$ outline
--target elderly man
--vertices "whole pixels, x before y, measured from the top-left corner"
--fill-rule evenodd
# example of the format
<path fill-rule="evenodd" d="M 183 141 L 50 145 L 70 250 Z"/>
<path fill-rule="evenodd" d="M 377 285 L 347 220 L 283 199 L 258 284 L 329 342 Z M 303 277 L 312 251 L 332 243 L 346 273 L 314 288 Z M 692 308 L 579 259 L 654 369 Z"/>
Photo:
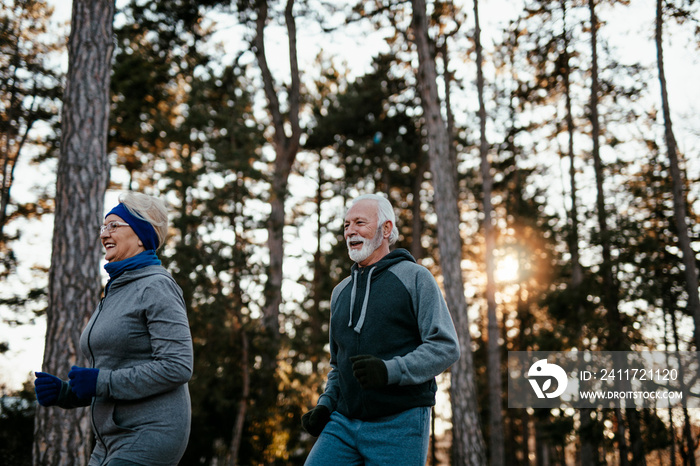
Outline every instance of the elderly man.
<path fill-rule="evenodd" d="M 331 301 L 330 347 L 331 367 L 324 393 L 320 397 L 316 407 L 302 416 L 302 425 L 309 434 L 319 437 L 306 461 L 306 465 L 425 465 L 428 449 L 431 406 L 435 404 L 436 383 L 434 378 L 458 360 L 460 351 L 454 326 L 440 290 L 433 276 L 404 249 L 389 250 L 398 238 L 394 211 L 388 200 L 379 194 L 358 196 L 345 216 L 344 236 L 353 265 L 350 277 L 345 278 L 333 291 Z"/>

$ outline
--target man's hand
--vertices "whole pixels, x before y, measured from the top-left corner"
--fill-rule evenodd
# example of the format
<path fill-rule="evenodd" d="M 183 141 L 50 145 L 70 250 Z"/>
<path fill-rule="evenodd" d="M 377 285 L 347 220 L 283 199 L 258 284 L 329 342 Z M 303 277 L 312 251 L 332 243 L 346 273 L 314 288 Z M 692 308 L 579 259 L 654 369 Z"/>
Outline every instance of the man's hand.
<path fill-rule="evenodd" d="M 374 389 L 383 387 L 388 384 L 388 373 L 385 363 L 380 359 L 371 355 L 358 355 L 350 358 L 352 363 L 353 375 L 360 383 L 362 389 Z"/>
<path fill-rule="evenodd" d="M 302 426 L 306 432 L 315 437 L 319 436 L 330 419 L 330 410 L 325 406 L 319 405 L 314 408 L 303 415 L 301 419 Z"/>

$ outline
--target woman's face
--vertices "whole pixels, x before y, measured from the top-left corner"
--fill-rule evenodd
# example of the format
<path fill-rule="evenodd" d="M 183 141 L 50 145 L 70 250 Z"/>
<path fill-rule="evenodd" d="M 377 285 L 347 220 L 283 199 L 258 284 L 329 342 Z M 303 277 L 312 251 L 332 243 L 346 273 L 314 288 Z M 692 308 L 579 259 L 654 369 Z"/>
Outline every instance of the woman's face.
<path fill-rule="evenodd" d="M 144 251 L 145 249 L 139 238 L 130 226 L 124 225 L 117 226 L 113 225 L 117 227 L 111 230 L 107 227 L 100 235 L 100 239 L 102 244 L 105 249 L 105 259 L 109 262 L 115 262 L 130 258 Z M 109 214 L 104 221 L 104 225 L 108 225 L 114 222 L 125 223 L 122 218 L 114 214 Z"/>

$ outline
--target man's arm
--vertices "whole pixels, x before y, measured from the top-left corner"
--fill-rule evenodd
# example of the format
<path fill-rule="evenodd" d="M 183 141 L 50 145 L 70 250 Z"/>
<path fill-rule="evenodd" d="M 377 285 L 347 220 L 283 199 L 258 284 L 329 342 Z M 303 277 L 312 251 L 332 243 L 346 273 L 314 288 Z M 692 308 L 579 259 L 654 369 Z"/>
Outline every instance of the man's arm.
<path fill-rule="evenodd" d="M 340 394 L 339 371 L 337 367 L 337 346 L 333 339 L 332 333 L 329 327 L 329 333 L 330 361 L 331 369 L 329 373 L 328 373 L 326 385 L 324 392 L 319 398 L 317 405 L 321 405 L 326 406 L 329 410 L 331 412 L 335 411 Z M 334 301 L 332 298 L 332 304 Z"/>
<path fill-rule="evenodd" d="M 440 289 L 431 273 L 425 267 L 420 267 L 415 273 L 404 276 L 399 276 L 411 294 L 415 306 L 416 318 L 422 342 L 414 351 L 402 356 L 397 356 L 388 361 L 384 361 L 387 367 L 389 384 L 410 385 L 419 384 L 430 380 L 448 368 L 459 359 L 460 355 L 459 341 L 448 309 Z"/>
<path fill-rule="evenodd" d="M 331 412 L 335 411 L 340 395 L 339 371 L 337 367 L 337 345 L 334 341 L 331 328 L 329 323 L 329 337 L 330 359 L 331 370 L 328 375 L 325 390 L 319 398 L 317 405 L 322 405 L 327 407 Z M 341 292 L 351 279 L 349 277 L 340 282 L 333 290 L 331 294 L 331 316 L 333 315 L 337 300 Z"/>
<path fill-rule="evenodd" d="M 335 364 L 331 363 L 331 370 L 328 375 L 325 389 L 323 394 L 319 398 L 317 404 L 325 406 L 332 412 L 335 410 L 339 396 L 340 390 L 338 379 L 339 372 Z"/>

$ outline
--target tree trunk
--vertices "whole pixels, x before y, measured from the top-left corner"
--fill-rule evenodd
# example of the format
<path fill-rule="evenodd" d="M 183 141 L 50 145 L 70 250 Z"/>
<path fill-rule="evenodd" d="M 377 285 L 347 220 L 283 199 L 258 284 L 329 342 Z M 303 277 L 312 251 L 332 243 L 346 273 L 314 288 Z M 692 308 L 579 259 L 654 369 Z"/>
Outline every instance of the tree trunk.
<path fill-rule="evenodd" d="M 292 11 L 295 0 L 288 0 L 285 12 L 288 34 L 292 84 L 289 94 L 289 121 L 292 131 L 291 137 L 286 135 L 284 118 L 282 114 L 272 74 L 267 63 L 264 41 L 264 30 L 268 15 L 267 0 L 261 0 L 259 3 L 255 44 L 256 53 L 262 76 L 270 114 L 272 119 L 274 130 L 274 148 L 276 153 L 270 198 L 271 212 L 268 224 L 268 243 L 270 250 L 270 264 L 268 270 L 268 281 L 266 285 L 265 328 L 275 334 L 279 334 L 279 307 L 282 301 L 281 296 L 283 253 L 283 230 L 285 222 L 284 205 L 287 195 L 288 178 L 298 150 L 301 131 L 299 124 L 299 106 L 300 96 L 299 73 L 296 48 L 296 29 Z"/>
<path fill-rule="evenodd" d="M 12 217 L 8 213 L 12 197 L 11 192 L 15 178 L 16 167 L 26 147 L 34 145 L 45 147 L 43 143 L 31 134 L 33 128 L 38 121 L 50 124 L 57 112 L 53 110 L 56 93 L 53 82 L 58 82 L 58 77 L 48 64 L 48 58 L 56 49 L 56 44 L 46 43 L 39 36 L 45 36 L 45 29 L 52 13 L 52 7 L 42 2 L 25 2 L 6 2 L 2 8 L 3 24 L 3 56 L 0 89 L 0 99 L 3 103 L 2 127 L 0 129 L 0 255 L 11 256 L 9 248 L 5 249 L 7 240 L 6 227 Z"/>
<path fill-rule="evenodd" d="M 301 132 L 299 122 L 300 90 L 296 38 L 296 30 L 293 12 L 294 0 L 287 0 L 285 14 L 288 36 L 291 76 L 291 85 L 288 96 L 289 106 L 289 124 L 292 135 L 286 136 L 285 123 L 271 71 L 268 66 L 265 48 L 265 28 L 268 18 L 268 7 L 267 0 L 258 0 L 256 4 L 257 15 L 254 45 L 274 130 L 273 143 L 276 155 L 269 199 L 271 211 L 267 226 L 268 235 L 269 263 L 265 288 L 265 303 L 263 311 L 263 325 L 269 341 L 268 351 L 263 358 L 263 370 L 270 374 L 275 374 L 277 363 L 276 359 L 280 343 L 280 330 L 279 313 L 282 300 L 281 290 L 283 275 L 285 209 L 284 208 L 288 186 L 288 178 L 298 150 Z"/>
<path fill-rule="evenodd" d="M 104 212 L 104 196 L 109 177 L 109 163 L 106 151 L 109 108 L 109 86 L 113 46 L 112 25 L 115 8 L 114 0 L 75 0 L 68 46 L 69 64 L 62 114 L 61 152 L 57 171 L 56 204 L 48 298 L 46 344 L 42 369 L 65 379 L 71 364 L 85 365 L 85 361 L 78 348 L 79 337 L 90 314 L 99 300 L 101 288 L 99 267 L 100 255 L 97 226 L 101 225 Z M 36 412 L 33 465 L 87 465 L 92 440 L 86 409 L 67 410 L 39 408 Z"/>
<path fill-rule="evenodd" d="M 412 188 L 413 199 L 412 206 L 412 240 L 410 250 L 413 257 L 419 260 L 424 256 L 425 251 L 422 245 L 423 225 L 423 221 L 421 215 L 421 204 L 420 195 L 422 188 L 423 181 L 425 180 L 425 174 L 428 169 L 428 161 L 424 161 L 421 154 L 421 159 L 415 172 Z"/>
<path fill-rule="evenodd" d="M 449 158 L 449 139 L 447 129 L 441 114 L 437 88 L 437 72 L 428 36 L 425 0 L 412 0 L 413 13 L 412 28 L 419 59 L 418 82 L 428 137 L 428 147 L 435 201 L 435 208 L 438 218 L 438 241 L 447 302 L 457 329 L 462 355 L 460 359 L 452 368 L 452 382 L 451 387 L 453 435 L 453 465 L 481 465 L 486 463 L 486 454 L 478 415 L 474 366 L 461 267 L 462 245 L 459 227 L 459 212 L 456 177 L 453 161 Z"/>
<path fill-rule="evenodd" d="M 598 96 L 599 90 L 597 52 L 597 36 L 598 22 L 595 10 L 596 0 L 589 0 L 591 24 L 591 40 L 592 54 L 590 115 L 592 126 L 593 155 L 597 197 L 596 199 L 597 215 L 603 253 L 603 262 L 601 266 L 603 282 L 603 292 L 602 301 L 608 314 L 610 324 L 608 343 L 608 351 L 623 351 L 629 347 L 623 329 L 619 306 L 619 291 L 613 270 L 610 234 L 607 223 L 607 212 L 605 208 L 603 182 L 604 175 L 600 152 L 600 128 L 598 112 Z M 639 421 L 636 409 L 628 409 L 626 413 L 630 428 L 630 439 L 634 465 L 642 466 L 646 464 L 643 448 L 643 440 L 639 431 Z M 618 438 L 620 449 L 621 466 L 628 464 L 626 439 L 624 435 L 620 435 Z M 615 412 L 619 422 L 619 429 L 623 431 L 625 418 L 618 408 Z"/>
<path fill-rule="evenodd" d="M 671 295 L 662 289 L 662 299 L 664 315 L 664 344 L 666 348 L 670 348 L 673 343 L 675 350 L 675 354 L 679 356 L 678 344 L 677 336 L 675 325 L 675 305 L 671 303 L 669 297 Z M 677 442 L 676 431 L 673 413 L 674 407 L 669 405 L 668 412 L 670 439 L 670 455 L 671 459 L 670 466 L 676 466 L 676 456 Z M 679 367 L 679 380 L 685 380 L 685 376 L 682 363 Z M 683 383 L 680 388 L 685 391 L 685 387 Z M 666 317 L 667 314 L 670 318 L 670 323 Z M 668 362 L 669 358 L 667 354 L 666 358 Z M 685 392 L 684 397 L 683 402 L 685 402 Z M 671 327 L 669 332 L 669 326 Z M 667 362 L 669 366 L 671 365 Z"/>
<path fill-rule="evenodd" d="M 580 289 L 583 282 L 583 271 L 580 261 L 578 208 L 574 143 L 575 126 L 573 116 L 570 83 L 570 59 L 568 50 L 569 44 L 568 31 L 566 27 L 566 15 L 567 9 L 566 0 L 562 0 L 561 5 L 564 25 L 562 33 L 563 43 L 563 54 L 561 75 L 564 83 L 566 113 L 565 118 L 568 136 L 567 150 L 570 163 L 569 174 L 571 191 L 570 195 L 571 203 L 571 209 L 569 215 L 570 235 L 568 243 L 571 256 L 571 263 L 572 271 L 570 285 L 573 296 L 580 296 Z M 598 464 L 599 459 L 597 437 L 593 431 L 596 425 L 593 421 L 592 416 L 594 410 L 590 408 L 582 408 L 579 412 L 580 425 L 581 459 L 581 465 L 587 465 Z M 581 332 L 579 336 L 579 344 L 583 339 L 586 319 L 585 310 L 581 304 L 576 310 L 581 326 Z"/>
<path fill-rule="evenodd" d="M 682 254 L 686 284 L 686 290 L 688 294 L 688 314 L 693 317 L 695 326 L 694 337 L 696 350 L 700 349 L 700 298 L 698 290 L 698 271 L 696 265 L 696 255 L 691 246 L 688 231 L 686 197 L 684 193 L 685 181 L 680 167 L 677 146 L 673 132 L 665 73 L 663 53 L 663 0 L 657 0 L 656 11 L 656 22 L 655 39 L 657 51 L 657 62 L 662 102 L 666 145 L 669 159 L 672 184 L 672 190 L 674 206 L 674 215 L 677 231 L 679 248 Z"/>
<path fill-rule="evenodd" d="M 619 324 L 618 293 L 613 274 L 611 248 L 603 183 L 604 177 L 602 161 L 600 155 L 600 127 L 598 109 L 599 82 L 597 56 L 597 33 L 598 23 L 595 11 L 595 0 L 589 0 L 591 23 L 591 39 L 592 55 L 590 116 L 592 128 L 592 141 L 593 145 L 592 154 L 594 166 L 596 185 L 596 210 L 603 254 L 603 262 L 601 266 L 604 293 L 603 300 L 604 305 L 609 315 L 611 322 L 608 351 L 623 351 L 623 342 L 624 338 Z"/>
<path fill-rule="evenodd" d="M 474 0 L 473 8 L 474 12 L 475 30 L 474 38 L 476 53 L 477 87 L 479 106 L 480 134 L 480 165 L 482 179 L 484 222 L 486 279 L 486 293 L 488 324 L 487 353 L 488 388 L 489 402 L 489 440 L 490 462 L 491 466 L 501 466 L 505 464 L 504 451 L 505 446 L 502 407 L 502 391 L 500 345 L 499 341 L 500 335 L 495 296 L 495 265 L 494 261 L 495 239 L 495 230 L 493 225 L 491 200 L 493 181 L 491 174 L 491 165 L 489 159 L 489 147 L 486 135 L 486 112 L 484 98 L 484 84 L 482 46 L 480 39 L 480 28 L 478 8 L 479 0 Z"/>
<path fill-rule="evenodd" d="M 238 402 L 238 409 L 236 414 L 232 436 L 227 456 L 225 462 L 225 466 L 237 466 L 241 442 L 243 434 L 250 392 L 250 380 L 249 353 L 249 346 L 248 337 L 245 329 L 239 322 L 237 326 L 239 327 L 241 342 L 241 356 L 242 386 L 243 386 L 241 396 Z"/>
<path fill-rule="evenodd" d="M 17 135 L 13 138 L 11 134 L 4 135 L 3 140 L 3 146 L 0 152 L 0 157 L 2 160 L 2 164 L 0 192 L 0 248 L 3 248 L 5 244 L 5 227 L 8 220 L 7 211 L 11 197 L 11 190 L 15 176 L 15 170 L 19 160 L 20 154 L 28 140 L 30 132 L 34 122 L 28 122 L 21 135 Z M 14 119 L 11 115 L 13 109 L 8 109 L 8 119 Z M 10 100 L 15 100 L 13 96 Z"/>

